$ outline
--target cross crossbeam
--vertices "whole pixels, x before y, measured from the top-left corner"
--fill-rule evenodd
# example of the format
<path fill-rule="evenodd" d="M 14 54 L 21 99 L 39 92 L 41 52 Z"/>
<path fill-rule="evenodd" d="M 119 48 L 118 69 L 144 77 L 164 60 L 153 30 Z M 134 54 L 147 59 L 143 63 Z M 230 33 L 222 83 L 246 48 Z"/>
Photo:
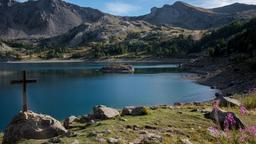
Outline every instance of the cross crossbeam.
<path fill-rule="evenodd" d="M 23 77 L 21 80 L 13 80 L 12 79 L 11 84 L 22 84 L 23 88 L 22 89 L 23 105 L 22 110 L 23 112 L 27 112 L 28 110 L 27 94 L 26 91 L 27 93 L 27 84 L 30 83 L 35 83 L 38 81 L 36 80 L 27 80 L 26 75 L 26 71 L 22 71 Z"/>

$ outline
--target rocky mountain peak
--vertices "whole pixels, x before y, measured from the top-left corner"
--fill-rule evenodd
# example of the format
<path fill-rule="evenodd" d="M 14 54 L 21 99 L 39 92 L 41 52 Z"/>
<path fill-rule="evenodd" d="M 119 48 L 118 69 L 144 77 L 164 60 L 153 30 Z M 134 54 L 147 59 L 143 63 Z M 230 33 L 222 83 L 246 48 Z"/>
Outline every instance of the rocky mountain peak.
<path fill-rule="evenodd" d="M 57 8 L 57 9 L 62 7 L 65 6 L 65 2 L 61 0 L 41 0 L 37 1 L 38 5 L 42 8 L 53 8 L 51 9 Z"/>
<path fill-rule="evenodd" d="M 184 6 L 182 7 L 187 6 L 185 7 L 190 6 L 192 5 L 189 5 L 189 4 L 182 1 L 177 1 L 171 6 L 177 7 Z"/>

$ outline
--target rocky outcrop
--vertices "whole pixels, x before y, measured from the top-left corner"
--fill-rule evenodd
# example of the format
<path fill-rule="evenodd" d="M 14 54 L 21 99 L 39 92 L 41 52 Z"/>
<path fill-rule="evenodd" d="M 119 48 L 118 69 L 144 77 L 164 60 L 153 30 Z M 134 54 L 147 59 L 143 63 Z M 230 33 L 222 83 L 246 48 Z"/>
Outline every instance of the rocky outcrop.
<path fill-rule="evenodd" d="M 70 124 L 80 119 L 78 119 L 78 118 L 74 116 L 69 116 L 71 117 L 66 118 L 63 123 L 63 126 L 68 129 L 70 126 Z"/>
<path fill-rule="evenodd" d="M 137 20 L 144 20 L 150 23 L 161 25 L 166 24 L 174 26 L 179 27 L 190 29 L 205 29 L 209 28 L 222 26 L 222 25 L 230 23 L 231 21 L 241 19 L 241 18 L 243 14 L 243 18 L 252 18 L 255 16 L 256 6 L 254 5 L 238 4 L 234 4 L 229 6 L 213 9 L 206 9 L 198 7 L 193 6 L 189 4 L 180 1 L 176 1 L 173 5 L 164 5 L 163 7 L 159 8 L 153 8 L 151 9 L 151 13 L 146 15 L 135 18 Z"/>
<path fill-rule="evenodd" d="M 223 107 L 231 106 L 231 107 L 235 106 L 239 106 L 237 107 L 241 106 L 241 102 L 239 100 L 228 97 L 220 96 L 215 99 L 215 100 L 219 101 L 219 105 Z"/>
<path fill-rule="evenodd" d="M 104 73 L 133 73 L 134 71 L 134 67 L 131 65 L 125 65 L 120 64 L 116 65 L 112 65 L 101 68 L 100 71 Z"/>
<path fill-rule="evenodd" d="M 207 113 L 204 115 L 206 119 L 207 118 L 213 120 L 214 122 L 220 126 L 222 130 L 227 129 L 235 129 L 237 130 L 241 128 L 245 128 L 245 126 L 241 120 L 232 112 L 224 112 L 216 108 L 215 107 L 212 111 L 212 112 Z M 228 124 L 229 122 L 229 121 L 233 124 Z"/>
<path fill-rule="evenodd" d="M 103 105 L 97 105 L 99 106 L 95 106 L 93 109 L 93 116 L 95 119 L 99 119 L 101 120 L 105 119 L 109 119 L 119 116 L 120 114 L 118 110 L 108 107 L 107 107 Z"/>
<path fill-rule="evenodd" d="M 16 2 L 13 0 L 1 0 L 0 2 L 3 6 L 0 6 L 0 34 L 1 38 L 11 39 L 24 38 L 52 37 L 57 35 L 62 34 L 75 27 L 85 22 L 91 23 L 96 21 L 106 14 L 95 9 L 79 7 L 79 6 L 67 3 L 61 0 L 35 0 L 37 1 L 30 0 L 22 3 Z"/>
<path fill-rule="evenodd" d="M 148 113 L 146 107 L 141 106 L 139 107 L 129 106 L 131 107 L 127 107 L 123 108 L 122 113 L 122 115 L 134 115 L 132 116 L 147 115 Z"/>
<path fill-rule="evenodd" d="M 42 139 L 51 138 L 60 135 L 66 134 L 67 130 L 64 128 L 60 122 L 50 116 L 46 115 L 38 114 L 30 111 L 28 112 L 21 112 L 15 116 L 5 130 L 4 133 L 3 143 L 9 144 L 10 143 L 16 143 L 16 141 L 18 141 L 22 139 Z"/>

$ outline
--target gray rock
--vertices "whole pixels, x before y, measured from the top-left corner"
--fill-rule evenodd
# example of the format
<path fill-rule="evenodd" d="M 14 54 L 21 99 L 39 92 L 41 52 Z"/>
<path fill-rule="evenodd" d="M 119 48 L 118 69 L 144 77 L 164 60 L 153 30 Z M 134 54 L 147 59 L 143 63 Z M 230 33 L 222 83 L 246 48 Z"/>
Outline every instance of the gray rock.
<path fill-rule="evenodd" d="M 149 144 L 154 143 L 162 143 L 163 141 L 163 140 L 162 136 L 151 133 L 147 133 L 142 140 L 141 143 L 147 143 L 145 144 L 151 143 Z"/>
<path fill-rule="evenodd" d="M 95 138 L 96 141 L 100 143 L 100 144 L 108 142 L 107 141 L 107 140 L 103 138 Z"/>
<path fill-rule="evenodd" d="M 100 120 L 105 119 L 109 119 L 119 116 L 120 114 L 118 111 L 118 110 L 104 106 L 105 105 L 98 105 L 100 106 L 95 106 L 93 109 L 93 116 L 97 119 L 102 119 Z"/>
<path fill-rule="evenodd" d="M 230 114 L 231 114 L 235 121 L 235 124 L 233 126 L 229 126 L 228 129 L 235 129 L 237 130 L 241 128 L 245 128 L 245 126 L 241 120 L 232 112 L 223 112 L 220 110 L 215 108 L 215 109 L 212 110 L 212 112 L 207 113 L 204 115 L 206 119 L 207 118 L 212 120 L 217 124 L 219 124 L 223 131 L 225 129 L 224 122 L 226 118 L 227 115 Z"/>
<path fill-rule="evenodd" d="M 119 144 L 120 143 L 120 139 L 112 138 L 108 138 L 107 141 L 109 144 Z"/>
<path fill-rule="evenodd" d="M 190 139 L 182 139 L 180 140 L 182 144 L 193 144 L 188 140 Z"/>
<path fill-rule="evenodd" d="M 122 115 L 134 115 L 132 116 L 147 115 L 148 114 L 147 109 L 146 107 L 141 107 L 143 106 L 138 107 L 130 106 L 131 107 L 127 107 L 123 108 L 122 113 Z"/>
<path fill-rule="evenodd" d="M 178 102 L 174 103 L 174 106 L 181 106 L 182 104 Z"/>
<path fill-rule="evenodd" d="M 76 121 L 77 119 L 78 121 L 78 118 L 74 116 L 69 116 L 71 117 L 66 118 L 63 123 L 63 126 L 68 129 L 70 124 Z"/>
<path fill-rule="evenodd" d="M 19 140 L 22 139 L 43 139 L 52 138 L 57 136 L 62 135 L 67 133 L 67 131 L 62 125 L 60 122 L 50 116 L 46 115 L 38 114 L 30 111 L 28 112 L 21 112 L 13 118 L 11 122 L 7 127 L 4 132 L 3 144 L 4 143 L 14 143 Z"/>
<path fill-rule="evenodd" d="M 229 106 L 233 107 L 234 106 L 238 106 L 238 108 L 241 104 L 241 102 L 239 100 L 228 97 L 225 97 L 221 96 L 215 99 L 215 100 L 219 101 L 220 106 L 225 107 Z"/>
<path fill-rule="evenodd" d="M 125 107 L 122 109 L 122 113 L 120 114 L 125 115 L 131 115 L 132 111 L 135 107 L 133 106 L 127 106 L 129 107 Z"/>

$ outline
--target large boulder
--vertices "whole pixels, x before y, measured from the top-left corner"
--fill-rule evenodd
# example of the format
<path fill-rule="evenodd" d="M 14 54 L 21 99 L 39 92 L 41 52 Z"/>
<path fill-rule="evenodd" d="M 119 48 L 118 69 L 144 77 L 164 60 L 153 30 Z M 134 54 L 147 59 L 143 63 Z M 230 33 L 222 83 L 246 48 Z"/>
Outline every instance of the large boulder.
<path fill-rule="evenodd" d="M 137 107 L 131 106 L 127 107 L 124 107 L 122 111 L 122 115 L 131 115 L 135 116 L 146 115 L 148 114 L 147 108 L 142 106 Z"/>
<path fill-rule="evenodd" d="M 214 100 L 218 100 L 219 101 L 219 105 L 223 107 L 231 106 L 231 107 L 235 106 L 239 106 L 237 107 L 241 106 L 241 102 L 239 100 L 228 97 L 220 96 L 218 97 Z"/>
<path fill-rule="evenodd" d="M 224 112 L 219 109 L 215 108 L 211 111 L 212 112 L 207 113 L 204 115 L 206 119 L 207 118 L 213 120 L 214 122 L 220 126 L 223 131 L 225 128 L 230 129 L 235 129 L 237 130 L 241 128 L 245 128 L 245 126 L 241 120 L 232 112 Z M 230 121 L 230 120 L 230 118 L 233 124 L 225 125 L 225 119 L 227 123 L 228 122 Z"/>
<path fill-rule="evenodd" d="M 132 65 L 116 64 L 112 64 L 114 65 L 106 66 L 101 68 L 100 71 L 104 73 L 133 73 L 135 71 L 133 66 Z"/>
<path fill-rule="evenodd" d="M 102 119 L 100 120 L 105 119 L 110 119 L 120 115 L 119 111 L 115 109 L 108 107 L 107 107 L 103 105 L 97 105 L 99 106 L 95 106 L 93 109 L 93 115 L 95 119 Z"/>
<path fill-rule="evenodd" d="M 59 135 L 67 134 L 67 130 L 62 126 L 61 122 L 58 121 L 50 116 L 41 114 L 38 114 L 30 111 L 28 112 L 21 112 L 16 115 L 12 120 L 5 130 L 4 133 L 3 143 L 16 143 L 16 141 L 18 141 L 22 139 L 45 139 L 55 137 Z"/>
<path fill-rule="evenodd" d="M 74 116 L 69 116 L 71 117 L 66 118 L 63 123 L 63 125 L 67 130 L 70 126 L 70 124 L 78 120 L 78 118 Z"/>

